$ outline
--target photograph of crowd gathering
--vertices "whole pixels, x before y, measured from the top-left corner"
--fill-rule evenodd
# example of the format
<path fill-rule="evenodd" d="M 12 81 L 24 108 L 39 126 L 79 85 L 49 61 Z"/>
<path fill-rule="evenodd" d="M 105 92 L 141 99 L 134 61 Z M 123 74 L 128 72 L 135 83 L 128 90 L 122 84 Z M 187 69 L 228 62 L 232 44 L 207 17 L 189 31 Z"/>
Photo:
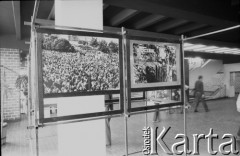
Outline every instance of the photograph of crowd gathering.
<path fill-rule="evenodd" d="M 176 46 L 162 43 L 156 44 L 158 43 L 144 44 L 140 43 L 142 42 L 135 41 L 131 43 L 132 48 L 130 49 L 132 50 L 131 54 L 133 58 L 132 61 L 132 83 L 136 85 L 141 84 L 157 83 L 172 82 L 177 81 L 177 50 Z"/>
<path fill-rule="evenodd" d="M 110 90 L 114 90 L 119 89 L 120 85 L 119 74 L 120 76 L 119 65 L 119 40 L 115 38 L 94 37 L 82 36 L 47 34 L 42 34 L 42 64 L 43 74 L 44 92 L 45 94 L 58 93 L 83 92 L 97 91 Z"/>

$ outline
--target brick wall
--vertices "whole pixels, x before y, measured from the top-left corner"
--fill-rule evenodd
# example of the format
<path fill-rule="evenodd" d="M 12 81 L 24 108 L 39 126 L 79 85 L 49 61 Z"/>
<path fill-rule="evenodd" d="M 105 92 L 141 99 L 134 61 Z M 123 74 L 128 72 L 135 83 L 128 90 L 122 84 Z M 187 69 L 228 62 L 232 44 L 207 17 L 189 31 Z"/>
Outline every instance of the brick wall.
<path fill-rule="evenodd" d="M 1 93 L 1 94 L 5 95 L 3 99 L 4 100 L 2 104 L 1 102 L 1 107 L 3 107 L 3 115 L 5 120 L 15 120 L 20 118 L 20 103 L 19 99 L 20 95 L 20 91 L 15 87 L 15 82 L 18 76 L 17 74 L 12 71 L 19 72 L 20 66 L 20 61 L 19 50 L 15 49 L 12 49 L 0 48 L 1 64 L 2 67 L 2 65 L 5 67 L 9 68 L 10 70 L 1 67 L 1 87 L 3 90 L 3 87 L 5 91 L 7 87 L 8 92 L 7 97 L 3 92 L 1 89 Z M 4 75 L 5 72 L 5 80 L 3 79 Z M 5 81 L 6 83 L 3 82 Z"/>

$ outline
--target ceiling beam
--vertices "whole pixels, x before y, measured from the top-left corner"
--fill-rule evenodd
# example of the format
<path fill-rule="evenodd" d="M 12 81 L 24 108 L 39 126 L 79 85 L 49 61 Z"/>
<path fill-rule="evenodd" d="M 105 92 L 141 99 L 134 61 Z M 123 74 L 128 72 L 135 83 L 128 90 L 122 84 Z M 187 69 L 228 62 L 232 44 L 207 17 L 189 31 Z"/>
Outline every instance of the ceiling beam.
<path fill-rule="evenodd" d="M 183 3 L 186 5 L 190 5 L 188 7 L 181 4 L 181 2 L 176 1 L 150 0 L 138 0 L 137 2 L 133 0 L 104 0 L 104 3 L 115 6 L 131 9 L 137 10 L 154 14 L 159 14 L 168 17 L 183 19 L 190 21 L 216 26 L 230 27 L 231 26 L 238 25 L 238 21 L 236 20 L 232 21 L 227 18 L 218 17 L 223 14 L 217 14 L 215 10 L 220 11 L 222 9 L 210 8 L 204 3 L 198 3 L 202 6 L 194 5 L 195 8 L 191 7 L 190 2 L 189 0 L 189 3 Z M 180 3 L 182 8 L 175 6 L 177 5 L 172 2 Z M 198 6 L 198 12 L 194 11 Z M 217 3 L 214 7 L 218 7 Z M 207 2 L 212 3 L 214 2 L 207 1 Z M 205 13 L 203 12 L 208 13 L 208 15 L 204 14 Z M 188 10 L 183 8 L 189 8 Z M 225 9 L 223 8 L 222 8 L 223 11 Z M 201 7 L 203 8 L 205 9 L 201 9 Z M 193 3 L 192 1 L 191 4 Z M 172 4 L 167 4 L 170 3 Z M 175 5 L 174 7 L 172 6 Z M 215 12 L 212 11 L 214 10 Z"/>
<path fill-rule="evenodd" d="M 138 21 L 133 25 L 135 29 L 142 29 L 158 22 L 164 19 L 165 17 L 161 15 L 152 15 L 148 16 Z"/>
<path fill-rule="evenodd" d="M 190 24 L 188 24 L 177 28 L 172 31 L 170 31 L 174 34 L 178 35 L 183 34 L 183 33 L 192 31 L 198 29 L 208 26 L 206 24 L 202 24 L 192 23 Z"/>
<path fill-rule="evenodd" d="M 55 25 L 55 21 L 54 20 L 50 20 L 40 19 L 37 18 L 35 21 L 35 24 L 46 26 L 51 26 Z M 24 21 L 24 25 L 30 26 L 30 23 L 32 22 Z"/>
<path fill-rule="evenodd" d="M 109 5 L 107 4 L 103 4 L 103 11 L 109 7 Z"/>
<path fill-rule="evenodd" d="M 157 38 L 163 38 L 171 40 L 176 40 L 180 39 L 180 36 L 174 35 L 170 35 L 168 34 L 151 32 L 143 31 L 138 30 L 126 29 L 129 35 L 136 36 L 141 36 Z M 240 45 L 238 44 L 226 42 L 218 41 L 203 39 L 191 39 L 193 40 L 188 40 L 187 43 L 196 44 L 201 44 L 211 46 L 225 47 L 232 48 L 240 48 Z M 55 21 L 53 20 L 36 19 L 35 23 L 41 25 L 46 26 L 50 26 L 54 25 Z M 121 28 L 112 27 L 104 26 L 104 30 L 114 32 L 121 32 Z M 26 25 L 30 26 L 32 22 L 24 21 L 24 25 Z"/>
<path fill-rule="evenodd" d="M 12 1 L 13 14 L 14 20 L 15 30 L 16 34 L 16 38 L 20 40 L 21 38 L 21 21 L 20 6 L 20 1 Z"/>
<path fill-rule="evenodd" d="M 133 36 L 147 37 L 152 38 L 166 39 L 173 40 L 179 40 L 180 38 L 179 36 L 167 34 L 152 32 L 138 30 L 130 29 L 126 29 L 128 35 Z M 121 28 L 114 27 L 104 26 L 104 30 L 108 31 L 109 32 L 121 32 Z"/>
<path fill-rule="evenodd" d="M 125 9 L 123 10 L 116 15 L 111 18 L 109 22 L 111 26 L 116 26 L 122 23 L 132 17 L 137 14 L 138 11 L 137 10 L 129 9 Z"/>
<path fill-rule="evenodd" d="M 211 32 L 223 29 L 226 27 L 213 27 L 209 26 L 211 27 L 201 28 L 200 29 L 190 32 L 191 33 L 187 33 L 187 35 L 188 37 L 202 35 L 200 34 L 205 34 Z"/>
<path fill-rule="evenodd" d="M 55 4 L 53 4 L 52 8 L 49 14 L 47 19 L 50 20 L 54 20 L 55 18 Z"/>
<path fill-rule="evenodd" d="M 184 24 L 188 22 L 189 21 L 184 20 L 175 19 L 168 21 L 160 24 L 154 27 L 154 29 L 158 32 L 162 32 L 176 27 Z"/>

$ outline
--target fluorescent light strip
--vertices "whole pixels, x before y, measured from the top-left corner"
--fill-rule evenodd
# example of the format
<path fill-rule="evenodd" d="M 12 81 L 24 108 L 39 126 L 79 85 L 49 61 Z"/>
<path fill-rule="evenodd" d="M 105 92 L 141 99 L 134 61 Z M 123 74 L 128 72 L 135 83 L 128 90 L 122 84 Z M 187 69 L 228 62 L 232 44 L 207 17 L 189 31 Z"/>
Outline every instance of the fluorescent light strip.
<path fill-rule="evenodd" d="M 238 50 L 234 51 L 222 52 L 224 53 L 240 53 L 240 51 Z"/>
<path fill-rule="evenodd" d="M 214 51 L 220 51 L 227 50 L 231 50 L 231 48 L 223 47 L 225 48 L 220 48 Z"/>
<path fill-rule="evenodd" d="M 215 53 L 228 54 L 240 54 L 240 51 L 229 51 L 225 52 L 217 52 Z"/>
<path fill-rule="evenodd" d="M 219 48 L 220 47 L 212 46 L 207 46 L 203 48 L 198 48 L 192 50 L 196 51 L 205 51 L 206 50 Z"/>
<path fill-rule="evenodd" d="M 188 43 L 184 43 L 184 49 L 186 47 L 193 46 L 195 44 Z"/>
<path fill-rule="evenodd" d="M 224 54 L 236 54 L 240 55 L 240 49 L 238 48 L 232 48 L 222 47 L 212 46 L 208 46 L 200 44 L 194 44 L 188 43 L 184 43 L 184 50 L 188 51 L 199 52 L 215 53 Z"/>
<path fill-rule="evenodd" d="M 207 52 L 212 52 L 210 51 L 215 52 L 220 52 L 229 51 L 236 50 L 238 49 L 228 48 L 218 48 L 214 49 L 204 50 Z"/>
<path fill-rule="evenodd" d="M 237 48 L 221 48 L 218 50 L 215 51 L 225 51 L 238 50 Z"/>
<path fill-rule="evenodd" d="M 228 50 L 219 50 L 214 52 L 225 52 L 234 51 L 238 51 L 240 49 L 235 48 L 231 48 Z"/>
<path fill-rule="evenodd" d="M 191 47 L 184 48 L 184 50 L 192 50 L 198 48 L 207 47 L 204 45 L 192 45 L 194 46 L 189 46 Z"/>

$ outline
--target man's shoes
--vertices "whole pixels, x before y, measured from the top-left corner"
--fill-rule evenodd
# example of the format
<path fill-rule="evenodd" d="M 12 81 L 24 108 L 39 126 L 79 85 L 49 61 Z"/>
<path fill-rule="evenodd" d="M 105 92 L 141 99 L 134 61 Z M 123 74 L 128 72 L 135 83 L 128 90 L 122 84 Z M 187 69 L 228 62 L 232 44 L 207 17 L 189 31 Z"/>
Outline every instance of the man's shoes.
<path fill-rule="evenodd" d="M 194 110 L 194 112 L 199 112 L 196 110 Z"/>

